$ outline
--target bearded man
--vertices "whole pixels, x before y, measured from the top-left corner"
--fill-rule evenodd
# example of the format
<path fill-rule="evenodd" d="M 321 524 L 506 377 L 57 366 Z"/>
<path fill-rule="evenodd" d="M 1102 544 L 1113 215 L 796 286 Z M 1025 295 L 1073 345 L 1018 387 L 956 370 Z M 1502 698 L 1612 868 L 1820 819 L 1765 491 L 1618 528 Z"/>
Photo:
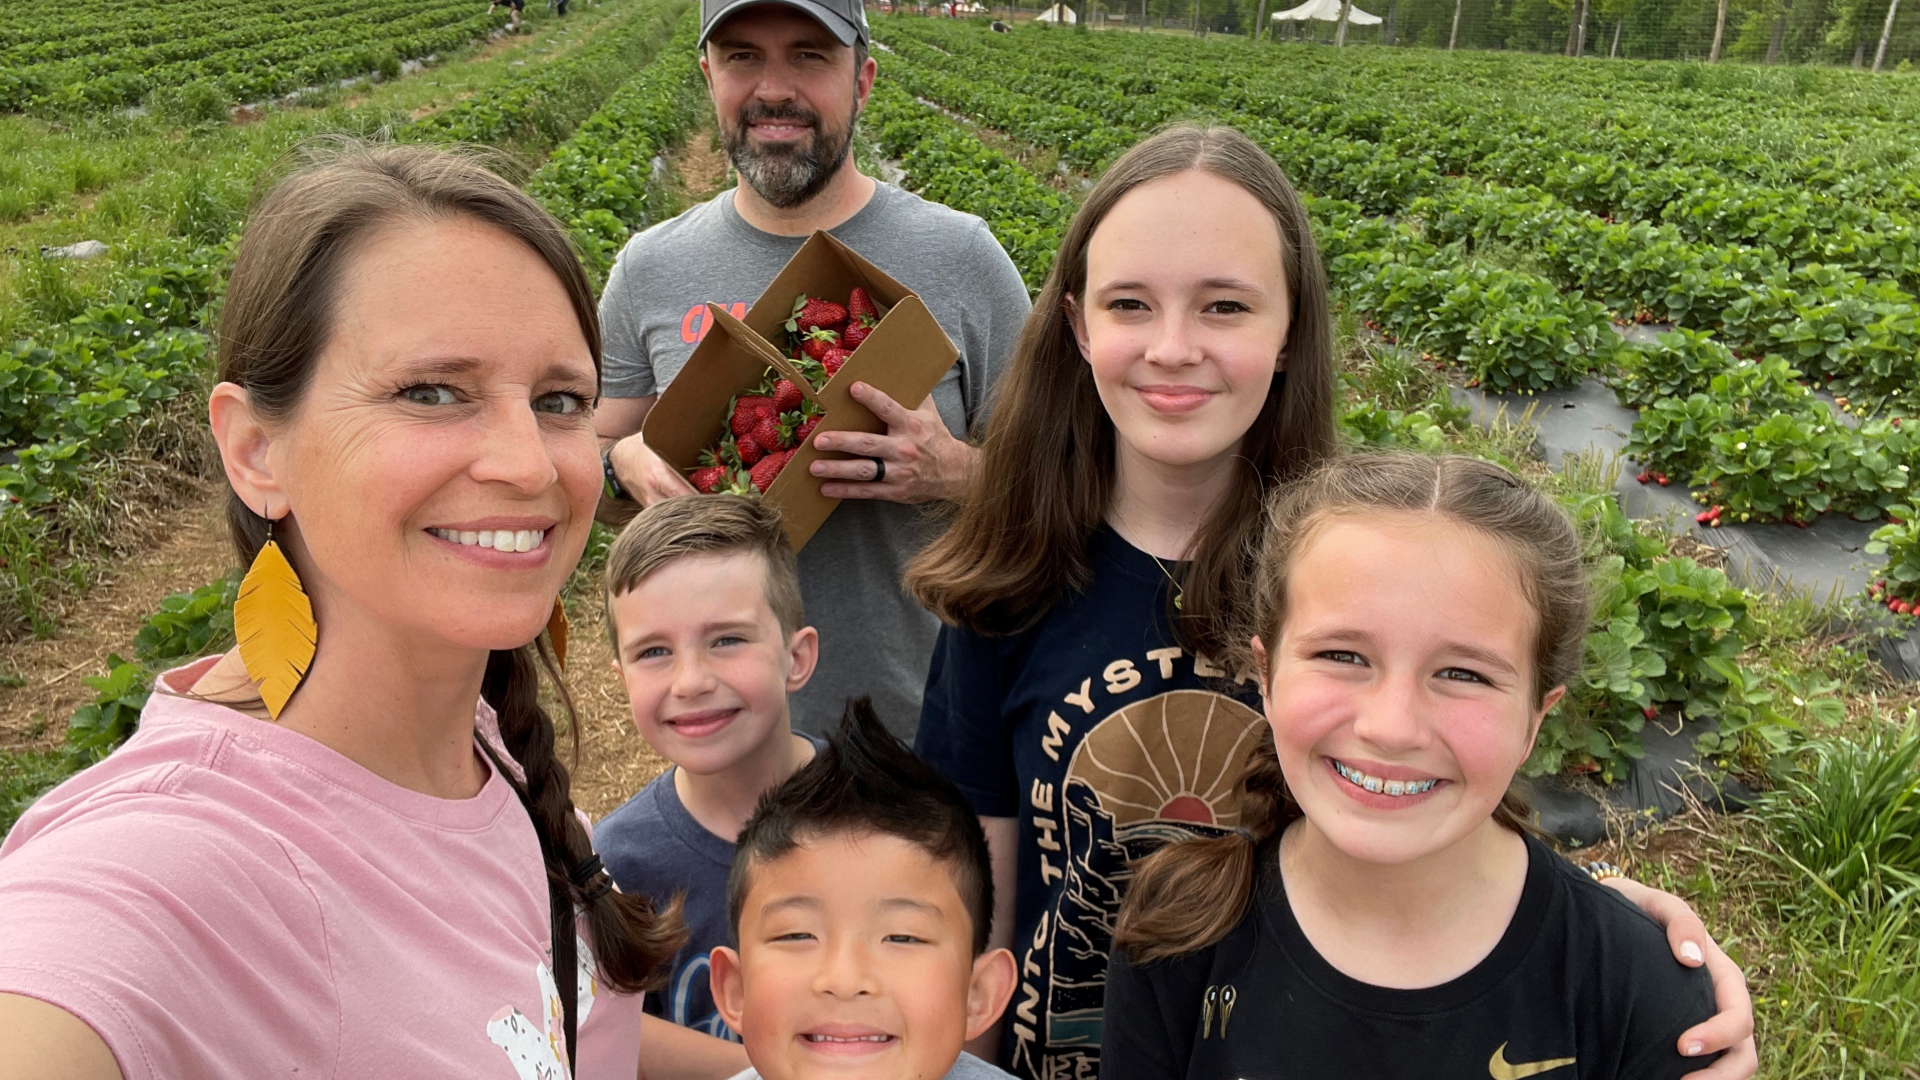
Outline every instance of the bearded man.
<path fill-rule="evenodd" d="M 794 720 L 801 729 L 823 735 L 840 715 L 847 697 L 868 694 L 891 729 L 911 742 L 938 623 L 899 587 L 904 564 L 929 537 L 930 517 L 919 504 L 956 497 L 973 468 L 977 451 L 965 440 L 982 419 L 987 395 L 1031 308 L 1028 294 L 1011 260 L 982 221 L 860 172 L 852 152 L 855 127 L 877 74 L 861 0 L 703 0 L 699 63 L 711 93 L 719 132 L 739 183 L 710 200 L 634 236 L 620 253 L 600 303 L 605 352 L 602 397 L 595 420 L 609 472 L 609 497 L 648 503 L 694 491 L 685 478 L 646 447 L 638 433 L 650 408 L 707 331 L 705 305 L 709 300 L 742 315 L 812 232 L 824 228 L 921 297 L 960 353 L 926 402 L 911 410 L 862 382 L 851 393 L 887 424 L 886 434 L 821 433 L 816 444 L 855 456 L 812 464 L 824 495 L 844 500 L 799 554 L 805 615 L 821 636 L 821 661 L 811 681 L 794 699 Z"/>

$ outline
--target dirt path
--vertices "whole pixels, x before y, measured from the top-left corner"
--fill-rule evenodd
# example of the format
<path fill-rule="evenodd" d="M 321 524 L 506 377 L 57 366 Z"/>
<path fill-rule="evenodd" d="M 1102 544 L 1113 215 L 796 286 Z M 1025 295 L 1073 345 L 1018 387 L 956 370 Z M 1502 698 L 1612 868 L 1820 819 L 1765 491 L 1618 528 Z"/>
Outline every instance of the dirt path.
<path fill-rule="evenodd" d="M 54 637 L 6 643 L 0 662 L 0 748 L 45 747 L 60 743 L 69 714 L 94 696 L 82 679 L 107 672 L 109 653 L 131 655 L 133 639 L 144 619 L 170 594 L 192 590 L 220 576 L 231 566 L 232 556 L 221 515 L 221 492 L 213 491 L 160 518 L 148 535 L 158 538 L 122 571 L 95 586 L 72 608 Z"/>
<path fill-rule="evenodd" d="M 153 535 L 166 537 L 117 575 L 93 587 L 78 613 L 52 638 L 9 644 L 0 666 L 0 749 L 53 747 L 61 741 L 70 713 L 93 698 L 82 679 L 107 671 L 109 653 L 129 654 L 140 624 L 169 595 L 199 587 L 226 572 L 233 562 L 221 512 L 223 494 L 216 492 L 161 520 Z M 594 818 L 609 812 L 666 766 L 632 730 L 623 690 L 611 668 L 611 652 L 595 605 L 583 603 L 574 612 L 569 684 L 582 718 L 581 752 L 575 787 L 577 803 Z"/>
<path fill-rule="evenodd" d="M 681 206 L 691 206 L 709 199 L 731 183 L 730 165 L 710 115 L 669 157 L 669 168 L 679 190 Z"/>

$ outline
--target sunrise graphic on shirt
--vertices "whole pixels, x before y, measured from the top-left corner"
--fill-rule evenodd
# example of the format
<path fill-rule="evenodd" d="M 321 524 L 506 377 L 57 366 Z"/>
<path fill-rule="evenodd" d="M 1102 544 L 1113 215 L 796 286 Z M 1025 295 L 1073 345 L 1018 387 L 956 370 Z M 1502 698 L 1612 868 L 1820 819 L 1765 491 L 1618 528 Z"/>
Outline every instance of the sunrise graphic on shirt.
<path fill-rule="evenodd" d="M 1143 822 L 1176 822 L 1230 829 L 1239 825 L 1240 803 L 1238 784 L 1265 724 L 1260 714 L 1235 700 L 1204 690 L 1177 690 L 1134 703 L 1111 714 L 1080 742 L 1069 769 L 1069 778 L 1083 781 L 1098 794 L 1100 806 L 1113 820 L 1117 834 Z"/>

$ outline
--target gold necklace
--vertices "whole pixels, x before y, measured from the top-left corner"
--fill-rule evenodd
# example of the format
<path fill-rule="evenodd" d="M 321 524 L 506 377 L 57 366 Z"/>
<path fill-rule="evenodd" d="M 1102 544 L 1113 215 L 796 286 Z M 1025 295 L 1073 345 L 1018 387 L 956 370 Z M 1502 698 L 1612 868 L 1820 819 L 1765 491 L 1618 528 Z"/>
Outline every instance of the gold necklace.
<path fill-rule="evenodd" d="M 1180 582 L 1176 580 L 1161 560 L 1150 552 L 1148 552 L 1149 556 L 1162 571 L 1174 590 L 1173 605 L 1177 612 L 1183 610 L 1183 587 Z"/>

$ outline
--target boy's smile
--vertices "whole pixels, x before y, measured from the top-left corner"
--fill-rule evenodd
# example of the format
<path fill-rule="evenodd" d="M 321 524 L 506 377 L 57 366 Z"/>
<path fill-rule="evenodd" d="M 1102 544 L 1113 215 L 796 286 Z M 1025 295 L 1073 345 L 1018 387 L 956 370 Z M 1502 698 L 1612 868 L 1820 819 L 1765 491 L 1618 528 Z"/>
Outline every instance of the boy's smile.
<path fill-rule="evenodd" d="M 728 1025 L 740 1034 L 757 1071 L 767 1080 L 940 1080 L 953 1065 L 965 1041 L 987 1030 L 1013 991 L 1013 960 L 1004 949 L 973 957 L 974 923 L 950 868 L 914 842 L 882 833 L 846 832 L 811 839 L 783 855 L 753 862 L 737 926 L 738 949 L 716 948 L 711 959 L 715 1001 Z"/>
<path fill-rule="evenodd" d="M 664 565 L 609 602 L 619 641 L 616 660 L 640 735 L 684 771 L 704 776 L 748 765 L 757 757 L 768 757 L 770 766 L 789 761 L 787 694 L 805 683 L 815 660 L 817 637 L 811 627 L 785 634 L 767 598 L 768 567 L 763 557 L 750 551 L 689 556 Z"/>

